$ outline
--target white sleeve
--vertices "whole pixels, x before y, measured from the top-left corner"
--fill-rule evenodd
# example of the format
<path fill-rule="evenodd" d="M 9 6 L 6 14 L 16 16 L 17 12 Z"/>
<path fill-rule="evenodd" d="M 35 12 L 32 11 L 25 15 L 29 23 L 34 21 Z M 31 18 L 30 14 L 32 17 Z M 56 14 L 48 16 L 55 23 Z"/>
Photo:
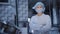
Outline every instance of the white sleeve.
<path fill-rule="evenodd" d="M 44 25 L 42 29 L 44 32 L 44 30 L 47 31 L 51 29 L 51 20 L 50 16 L 47 16 L 47 19 L 45 27 Z"/>
<path fill-rule="evenodd" d="M 31 30 L 32 28 L 33 30 L 34 24 L 34 18 L 32 17 L 29 24 Z"/>
<path fill-rule="evenodd" d="M 29 24 L 30 28 L 30 32 L 34 32 L 33 28 L 34 30 L 34 18 L 32 17 Z"/>

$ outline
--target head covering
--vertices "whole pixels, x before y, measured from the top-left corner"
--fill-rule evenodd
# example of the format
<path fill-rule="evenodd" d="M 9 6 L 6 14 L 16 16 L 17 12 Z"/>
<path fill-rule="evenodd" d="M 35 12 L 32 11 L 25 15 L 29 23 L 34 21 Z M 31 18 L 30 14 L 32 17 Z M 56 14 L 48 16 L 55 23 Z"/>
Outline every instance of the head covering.
<path fill-rule="evenodd" d="M 43 9 L 44 8 L 45 8 L 44 4 L 42 2 L 38 2 L 31 8 L 34 9 L 39 5 L 41 5 Z"/>

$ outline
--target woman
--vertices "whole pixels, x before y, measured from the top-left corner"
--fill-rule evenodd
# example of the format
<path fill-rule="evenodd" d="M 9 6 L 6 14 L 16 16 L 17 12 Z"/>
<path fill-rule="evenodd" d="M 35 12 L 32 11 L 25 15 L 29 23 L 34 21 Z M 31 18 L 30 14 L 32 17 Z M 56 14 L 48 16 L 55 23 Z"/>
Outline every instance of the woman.
<path fill-rule="evenodd" d="M 51 28 L 51 20 L 49 15 L 46 15 L 44 14 L 45 8 L 44 4 L 41 2 L 37 2 L 33 8 L 31 9 L 33 9 L 38 13 L 34 16 L 32 16 L 31 20 L 29 26 L 30 24 L 30 28 L 33 34 L 48 34 L 48 32 Z"/>

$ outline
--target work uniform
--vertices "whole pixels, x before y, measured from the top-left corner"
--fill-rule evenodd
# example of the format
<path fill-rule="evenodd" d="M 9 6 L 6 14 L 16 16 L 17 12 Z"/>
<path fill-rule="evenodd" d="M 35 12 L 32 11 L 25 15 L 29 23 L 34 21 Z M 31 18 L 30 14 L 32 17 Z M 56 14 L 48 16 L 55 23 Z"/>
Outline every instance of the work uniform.
<path fill-rule="evenodd" d="M 32 16 L 31 20 L 29 24 L 30 26 L 30 30 L 32 31 L 33 29 L 33 33 L 40 34 L 42 33 L 43 34 L 47 33 L 45 34 L 49 33 L 48 32 L 51 28 L 51 19 L 49 15 L 42 14 L 41 16 L 36 16 L 38 15 Z"/>

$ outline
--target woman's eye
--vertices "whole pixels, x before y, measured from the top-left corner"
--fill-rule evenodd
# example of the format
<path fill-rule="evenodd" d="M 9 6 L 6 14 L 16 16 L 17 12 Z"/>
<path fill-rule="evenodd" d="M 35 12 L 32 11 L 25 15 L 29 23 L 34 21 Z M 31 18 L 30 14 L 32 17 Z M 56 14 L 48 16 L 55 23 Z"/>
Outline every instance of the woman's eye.
<path fill-rule="evenodd" d="M 38 6 L 37 8 L 39 8 Z"/>
<path fill-rule="evenodd" d="M 41 7 L 36 7 L 39 8 L 43 8 Z"/>

